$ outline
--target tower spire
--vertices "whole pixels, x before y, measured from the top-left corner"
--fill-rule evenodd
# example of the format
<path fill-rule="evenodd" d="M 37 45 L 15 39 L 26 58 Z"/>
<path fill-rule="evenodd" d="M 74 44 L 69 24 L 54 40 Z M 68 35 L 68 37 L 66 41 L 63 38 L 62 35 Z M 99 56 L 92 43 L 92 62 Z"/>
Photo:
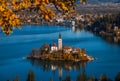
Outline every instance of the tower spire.
<path fill-rule="evenodd" d="M 62 37 L 60 32 L 59 35 L 59 39 L 63 38 Z"/>
<path fill-rule="evenodd" d="M 62 36 L 59 32 L 58 44 L 58 50 L 62 50 Z"/>

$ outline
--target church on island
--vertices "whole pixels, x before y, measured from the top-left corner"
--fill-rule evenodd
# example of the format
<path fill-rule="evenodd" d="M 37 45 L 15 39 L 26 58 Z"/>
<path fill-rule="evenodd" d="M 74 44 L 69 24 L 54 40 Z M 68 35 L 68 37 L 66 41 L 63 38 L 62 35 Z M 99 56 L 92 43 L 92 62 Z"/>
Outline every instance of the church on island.
<path fill-rule="evenodd" d="M 58 42 L 58 46 L 57 47 L 56 43 L 53 43 L 51 47 L 51 51 L 55 51 L 62 50 L 62 37 L 60 33 L 59 34 Z"/>
<path fill-rule="evenodd" d="M 51 61 L 55 60 L 62 61 L 66 60 L 77 61 L 84 61 L 82 60 L 86 61 L 90 60 L 94 60 L 94 58 L 90 56 L 89 57 L 86 53 L 86 51 L 83 47 L 82 49 L 78 48 L 72 48 L 69 46 L 64 46 L 62 42 L 62 36 L 60 32 L 59 34 L 58 41 L 58 45 L 55 43 L 48 45 L 50 44 L 46 43 L 39 48 L 38 49 L 34 49 L 31 51 L 31 55 L 26 57 L 29 59 L 30 58 L 34 59 L 49 60 L 53 60 Z"/>

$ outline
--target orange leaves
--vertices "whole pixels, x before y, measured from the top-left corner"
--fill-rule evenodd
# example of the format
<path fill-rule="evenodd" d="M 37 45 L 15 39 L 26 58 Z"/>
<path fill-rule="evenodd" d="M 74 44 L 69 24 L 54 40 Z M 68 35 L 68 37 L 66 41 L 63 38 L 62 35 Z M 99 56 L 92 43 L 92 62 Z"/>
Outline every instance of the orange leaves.
<path fill-rule="evenodd" d="M 37 0 L 35 0 L 34 5 L 39 5 L 41 3 Z"/>
<path fill-rule="evenodd" d="M 66 16 L 68 19 L 71 18 L 71 14 L 70 13 L 66 13 Z"/>
<path fill-rule="evenodd" d="M 56 5 L 62 10 L 64 11 L 68 11 L 68 8 L 64 2 L 62 2 L 56 1 L 55 4 Z"/>
<path fill-rule="evenodd" d="M 0 25 L 2 28 L 3 32 L 7 33 L 5 34 L 8 35 L 12 32 L 14 26 L 15 28 L 15 26 L 18 27 L 20 26 L 20 20 L 17 18 L 13 16 L 10 16 L 12 17 L 7 17 L 9 18 L 5 19 L 6 18 L 0 19 Z M 1 21 L 2 19 L 2 23 Z"/>
<path fill-rule="evenodd" d="M 0 19 L 0 26 L 1 26 L 3 22 L 1 17 Z"/>
<path fill-rule="evenodd" d="M 11 7 L 12 5 L 15 10 L 19 9 L 20 6 L 19 5 L 18 0 L 11 0 Z"/>
<path fill-rule="evenodd" d="M 45 4 L 43 3 L 48 4 L 49 4 L 49 0 L 40 0 L 41 4 Z"/>
<path fill-rule="evenodd" d="M 42 17 L 47 20 L 49 20 L 55 17 L 55 13 L 50 9 L 48 8 L 42 12 Z"/>
<path fill-rule="evenodd" d="M 0 5 L 0 11 L 4 11 L 5 9 L 4 10 L 3 6 Z"/>
<path fill-rule="evenodd" d="M 17 19 L 17 17 L 13 11 L 13 10 L 16 11 L 27 9 L 27 8 L 31 8 L 31 10 L 33 6 L 33 10 L 36 6 L 41 12 L 41 17 L 47 20 L 49 20 L 53 19 L 56 15 L 54 11 L 53 5 L 58 11 L 59 11 L 63 13 L 64 14 L 66 14 L 67 18 L 71 18 L 71 14 L 76 12 L 75 11 L 74 9 L 76 8 L 74 8 L 75 6 L 74 4 L 76 0 L 0 0 L 0 26 L 2 29 L 7 35 L 11 33 L 14 26 L 15 27 L 19 27 L 21 23 L 19 19 L 18 17 Z M 80 0 L 80 2 L 84 4 L 85 2 L 86 4 L 86 0 Z"/>
<path fill-rule="evenodd" d="M 2 27 L 3 33 L 4 31 L 6 35 L 9 35 L 12 31 L 12 29 L 8 27 Z"/>
<path fill-rule="evenodd" d="M 20 25 L 20 21 L 17 17 L 10 8 L 9 10 L 7 6 L 7 5 L 3 3 L 0 7 L 0 26 L 2 29 L 4 33 L 5 31 L 6 35 L 9 35 L 12 31 L 13 27 L 18 26 Z"/>
<path fill-rule="evenodd" d="M 49 0 L 35 0 L 35 2 L 33 3 L 35 6 L 38 5 L 45 5 L 49 4 Z"/>
<path fill-rule="evenodd" d="M 62 9 L 66 11 L 69 9 L 65 6 L 65 4 L 64 3 L 60 3 L 61 10 Z"/>
<path fill-rule="evenodd" d="M 42 5 L 41 4 L 40 9 L 41 11 L 45 11 L 45 7 Z"/>
<path fill-rule="evenodd" d="M 48 4 L 49 2 L 49 0 L 45 0 L 45 3 Z"/>
<path fill-rule="evenodd" d="M 30 0 L 12 0 L 10 1 L 11 5 L 9 6 L 11 6 L 16 10 L 24 8 L 29 8 L 27 7 L 31 6 L 31 4 Z"/>
<path fill-rule="evenodd" d="M 50 18 L 48 14 L 45 14 L 44 17 L 46 20 L 49 20 Z"/>

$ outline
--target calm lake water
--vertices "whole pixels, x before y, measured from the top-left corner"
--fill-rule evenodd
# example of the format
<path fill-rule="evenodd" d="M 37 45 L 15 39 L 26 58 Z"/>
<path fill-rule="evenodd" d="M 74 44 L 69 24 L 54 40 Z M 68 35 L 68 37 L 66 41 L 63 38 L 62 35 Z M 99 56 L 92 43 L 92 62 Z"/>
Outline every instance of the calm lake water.
<path fill-rule="evenodd" d="M 29 55 L 32 49 L 37 48 L 38 48 L 46 42 L 50 44 L 50 43 L 57 42 L 59 32 L 62 34 L 63 42 L 64 45 L 70 45 L 71 47 L 75 47 L 86 48 L 88 54 L 94 57 L 97 57 L 98 59 L 94 61 L 90 62 L 88 62 L 84 68 L 85 72 L 87 76 L 91 76 L 94 75 L 95 77 L 99 77 L 100 75 L 104 73 L 112 79 L 114 79 L 114 78 L 119 71 L 120 73 L 120 46 L 116 45 L 110 44 L 98 37 L 88 32 L 84 31 L 80 31 L 76 32 L 72 31 L 72 29 L 63 27 L 56 26 L 52 27 L 42 26 L 22 26 L 22 28 L 21 30 L 15 29 L 13 33 L 9 36 L 5 36 L 5 34 L 1 33 L 0 34 L 0 81 L 6 81 L 7 79 L 11 79 L 9 80 L 12 81 L 15 76 L 18 76 L 20 80 L 21 81 L 26 81 L 27 75 L 30 69 L 34 70 L 36 81 L 49 81 L 50 79 L 50 77 L 52 77 L 54 81 L 59 81 L 61 75 L 61 78 L 64 78 L 69 75 L 71 77 L 72 81 L 75 81 L 77 77 L 82 71 L 81 69 L 74 69 L 70 67 L 70 70 L 66 70 L 65 68 L 61 67 L 62 71 L 62 73 L 60 76 L 60 70 L 59 68 L 54 71 L 51 70 L 51 68 L 46 68 L 48 69 L 44 68 L 47 67 L 47 64 L 32 63 L 32 62 L 22 57 Z"/>

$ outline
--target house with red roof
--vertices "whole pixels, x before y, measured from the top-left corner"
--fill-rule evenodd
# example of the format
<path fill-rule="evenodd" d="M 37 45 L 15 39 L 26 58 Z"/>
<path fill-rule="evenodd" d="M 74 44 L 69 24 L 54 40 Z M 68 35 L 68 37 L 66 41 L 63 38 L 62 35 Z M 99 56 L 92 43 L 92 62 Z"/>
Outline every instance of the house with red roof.
<path fill-rule="evenodd" d="M 65 53 L 69 53 L 73 50 L 72 49 L 70 46 L 64 46 L 63 48 L 63 52 Z"/>

